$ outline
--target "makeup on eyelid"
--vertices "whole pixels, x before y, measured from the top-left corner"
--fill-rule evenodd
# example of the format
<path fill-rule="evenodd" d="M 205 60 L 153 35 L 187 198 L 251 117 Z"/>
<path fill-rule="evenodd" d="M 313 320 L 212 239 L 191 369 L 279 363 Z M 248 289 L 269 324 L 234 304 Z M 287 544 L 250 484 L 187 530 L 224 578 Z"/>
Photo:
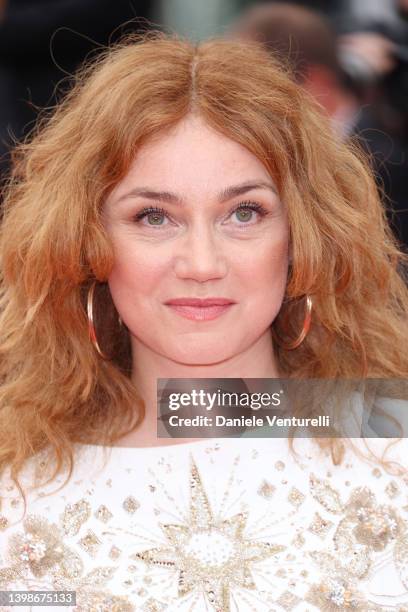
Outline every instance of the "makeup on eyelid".
<path fill-rule="evenodd" d="M 257 202 L 249 201 L 244 201 L 230 210 L 226 216 L 228 218 L 234 214 L 242 211 L 249 212 L 258 213 L 260 220 L 270 214 L 271 214 L 266 208 Z M 163 223 L 153 224 L 143 224 L 142 221 L 150 215 L 162 216 L 168 218 L 169 216 L 165 209 L 160 207 L 145 207 L 133 216 L 133 219 L 138 223 L 147 227 L 160 227 L 164 225 Z M 252 222 L 251 218 L 248 220 L 240 220 L 243 222 L 238 224 L 245 228 L 245 226 L 250 227 L 257 224 L 257 222 Z"/>

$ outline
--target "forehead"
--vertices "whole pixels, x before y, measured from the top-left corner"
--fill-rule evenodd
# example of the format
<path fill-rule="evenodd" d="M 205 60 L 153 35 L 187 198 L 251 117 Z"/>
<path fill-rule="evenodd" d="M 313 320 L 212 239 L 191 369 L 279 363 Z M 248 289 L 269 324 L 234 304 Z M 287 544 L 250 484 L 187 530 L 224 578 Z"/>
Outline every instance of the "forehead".
<path fill-rule="evenodd" d="M 240 144 L 221 134 L 206 124 L 204 120 L 196 116 L 189 116 L 166 133 L 144 144 L 138 152 L 127 174 L 115 188 L 111 195 L 115 199 L 120 197 L 130 189 L 147 185 L 153 189 L 168 190 L 179 192 L 187 198 L 197 199 L 204 195 L 208 197 L 222 190 L 225 186 L 245 181 L 272 181 L 267 170 L 257 157 Z"/>

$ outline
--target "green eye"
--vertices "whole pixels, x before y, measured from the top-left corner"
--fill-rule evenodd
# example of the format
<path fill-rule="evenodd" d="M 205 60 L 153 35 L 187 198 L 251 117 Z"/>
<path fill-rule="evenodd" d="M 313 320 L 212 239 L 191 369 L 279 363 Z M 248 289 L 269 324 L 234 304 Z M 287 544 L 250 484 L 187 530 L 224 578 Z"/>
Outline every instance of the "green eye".
<path fill-rule="evenodd" d="M 246 222 L 251 220 L 251 215 L 252 217 L 253 210 L 252 210 L 248 208 L 241 208 L 236 211 L 237 218 L 241 221 Z"/>
<path fill-rule="evenodd" d="M 150 213 L 145 217 L 147 218 L 150 225 L 162 225 L 164 221 L 164 215 L 160 213 L 154 212 L 155 213 Z"/>
<path fill-rule="evenodd" d="M 134 220 L 137 223 L 146 226 L 153 227 L 157 227 L 165 225 L 165 221 L 167 216 L 165 211 L 163 209 L 154 207 L 148 207 L 150 208 L 145 208 L 135 215 Z"/>

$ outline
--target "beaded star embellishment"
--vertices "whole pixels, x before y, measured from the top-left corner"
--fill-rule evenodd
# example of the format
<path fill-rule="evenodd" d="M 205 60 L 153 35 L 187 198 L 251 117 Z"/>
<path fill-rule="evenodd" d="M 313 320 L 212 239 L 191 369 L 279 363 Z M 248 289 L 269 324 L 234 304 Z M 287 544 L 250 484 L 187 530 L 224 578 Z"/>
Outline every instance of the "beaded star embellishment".
<path fill-rule="evenodd" d="M 191 457 L 190 480 L 190 504 L 188 520 L 183 524 L 159 524 L 168 542 L 168 546 L 161 546 L 137 553 L 135 556 L 149 565 L 172 568 L 178 572 L 178 596 L 182 597 L 194 591 L 201 591 L 216 611 L 230 612 L 230 592 L 233 586 L 252 590 L 256 587 L 251 571 L 252 565 L 284 550 L 284 546 L 271 543 L 255 541 L 246 538 L 245 531 L 248 513 L 241 512 L 228 519 L 217 519 L 212 510 L 195 462 Z"/>

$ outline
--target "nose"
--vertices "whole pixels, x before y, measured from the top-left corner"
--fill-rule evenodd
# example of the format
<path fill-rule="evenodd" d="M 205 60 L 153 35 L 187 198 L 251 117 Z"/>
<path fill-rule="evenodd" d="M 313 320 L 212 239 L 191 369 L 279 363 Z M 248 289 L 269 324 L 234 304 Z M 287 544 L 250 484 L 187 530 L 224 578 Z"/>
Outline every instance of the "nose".
<path fill-rule="evenodd" d="M 177 277 L 181 279 L 191 279 L 200 282 L 223 278 L 227 272 L 227 262 L 222 242 L 222 238 L 215 235 L 215 230 L 202 223 L 197 223 L 195 227 L 189 228 L 183 236 L 179 238 L 178 246 L 175 246 L 174 269 Z"/>

